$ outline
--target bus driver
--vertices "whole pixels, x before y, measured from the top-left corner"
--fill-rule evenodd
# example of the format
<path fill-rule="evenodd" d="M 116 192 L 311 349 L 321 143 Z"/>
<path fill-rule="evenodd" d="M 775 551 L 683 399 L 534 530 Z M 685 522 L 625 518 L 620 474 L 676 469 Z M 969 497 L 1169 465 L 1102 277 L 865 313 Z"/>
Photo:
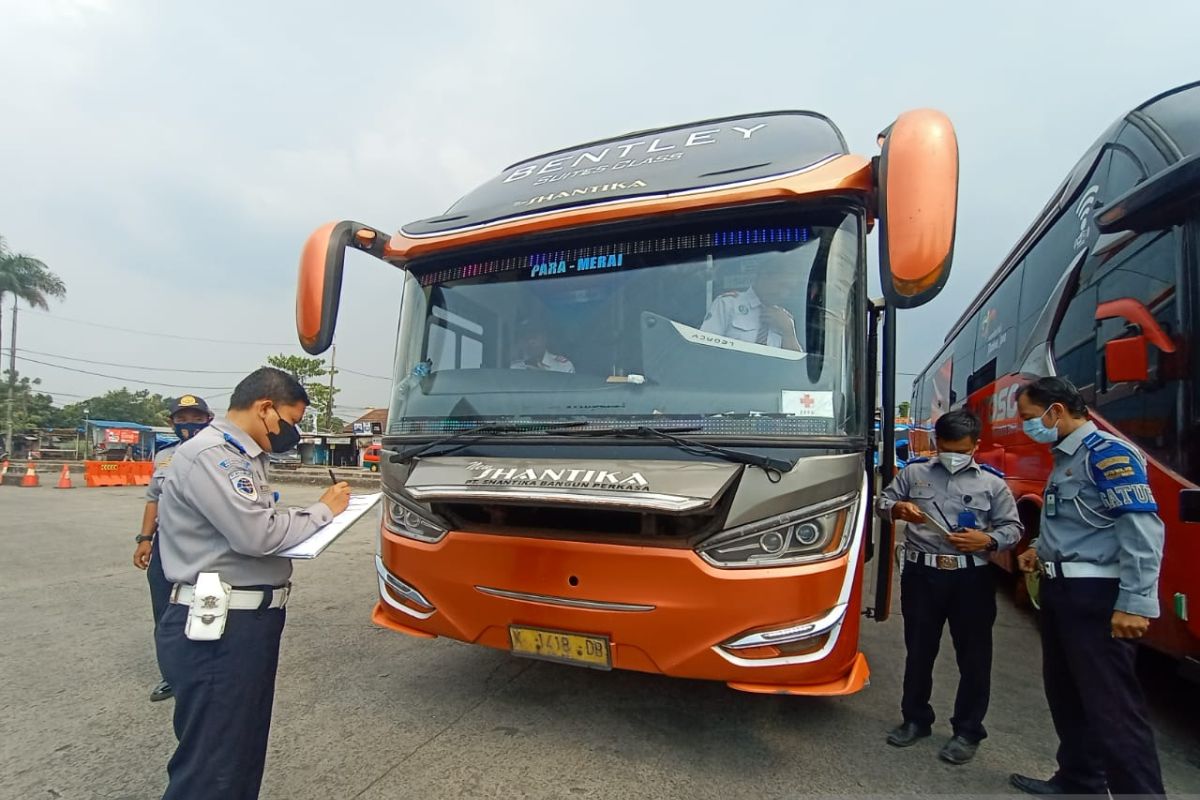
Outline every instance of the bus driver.
<path fill-rule="evenodd" d="M 703 331 L 735 339 L 803 353 L 804 349 L 799 342 L 794 317 L 780 304 L 795 291 L 797 278 L 795 271 L 788 268 L 787 264 L 776 261 L 761 261 L 751 287 L 745 290 L 725 292 L 712 301 L 701 327 Z"/>

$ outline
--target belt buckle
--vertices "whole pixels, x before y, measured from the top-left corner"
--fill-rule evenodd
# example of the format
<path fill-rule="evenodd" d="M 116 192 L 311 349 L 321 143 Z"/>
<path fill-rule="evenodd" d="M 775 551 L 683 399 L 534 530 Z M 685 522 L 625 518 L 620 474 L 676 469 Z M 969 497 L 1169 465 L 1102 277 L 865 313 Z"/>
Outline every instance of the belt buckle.
<path fill-rule="evenodd" d="M 959 564 L 957 556 L 951 555 L 937 554 L 937 568 L 943 570 L 949 570 L 956 569 Z"/>
<path fill-rule="evenodd" d="M 1043 562 L 1039 562 L 1039 571 L 1043 577 L 1050 579 L 1056 578 L 1056 573 L 1057 571 L 1053 563 Z"/>

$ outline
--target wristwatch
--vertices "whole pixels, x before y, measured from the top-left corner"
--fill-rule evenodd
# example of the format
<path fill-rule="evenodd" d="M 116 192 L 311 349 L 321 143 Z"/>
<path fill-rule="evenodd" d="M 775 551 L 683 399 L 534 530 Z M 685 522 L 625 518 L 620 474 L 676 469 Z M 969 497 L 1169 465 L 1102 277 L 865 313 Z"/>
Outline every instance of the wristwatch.
<path fill-rule="evenodd" d="M 985 548 L 989 552 L 997 552 L 999 544 L 995 538 L 989 537 L 989 541 Z"/>
<path fill-rule="evenodd" d="M 149 542 L 153 540 L 154 534 L 148 535 L 139 534 L 135 536 L 135 542 L 138 543 Z"/>

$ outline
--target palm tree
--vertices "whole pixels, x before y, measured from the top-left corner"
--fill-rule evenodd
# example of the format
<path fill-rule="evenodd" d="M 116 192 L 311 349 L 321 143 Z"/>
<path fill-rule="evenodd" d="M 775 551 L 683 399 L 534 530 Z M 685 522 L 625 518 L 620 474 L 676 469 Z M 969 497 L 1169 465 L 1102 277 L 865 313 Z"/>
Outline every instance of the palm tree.
<path fill-rule="evenodd" d="M 0 331 L 2 331 L 2 313 L 5 296 L 11 293 L 13 298 L 12 334 L 10 340 L 9 383 L 9 422 L 6 439 L 6 448 L 10 453 L 12 448 L 11 409 L 13 398 L 13 385 L 16 377 L 15 362 L 16 312 L 17 300 L 24 300 L 30 307 L 48 310 L 48 300 L 65 298 L 66 288 L 64 282 L 40 260 L 26 254 L 10 252 L 4 240 L 0 236 Z"/>

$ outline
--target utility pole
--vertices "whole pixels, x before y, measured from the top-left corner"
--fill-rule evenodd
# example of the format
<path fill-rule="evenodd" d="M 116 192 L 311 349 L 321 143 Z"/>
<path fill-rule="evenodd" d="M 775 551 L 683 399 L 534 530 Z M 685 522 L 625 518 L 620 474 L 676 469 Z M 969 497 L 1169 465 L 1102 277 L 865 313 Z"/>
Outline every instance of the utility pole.
<path fill-rule="evenodd" d="M 13 455 L 13 414 L 15 399 L 15 348 L 17 325 L 17 299 L 15 294 L 13 300 L 10 346 L 7 417 L 5 448 L 10 457 Z"/>
<path fill-rule="evenodd" d="M 334 400 L 334 381 L 336 358 L 336 344 L 332 344 L 329 374 L 329 393 L 326 412 L 325 426 L 328 432 L 331 432 Z"/>

